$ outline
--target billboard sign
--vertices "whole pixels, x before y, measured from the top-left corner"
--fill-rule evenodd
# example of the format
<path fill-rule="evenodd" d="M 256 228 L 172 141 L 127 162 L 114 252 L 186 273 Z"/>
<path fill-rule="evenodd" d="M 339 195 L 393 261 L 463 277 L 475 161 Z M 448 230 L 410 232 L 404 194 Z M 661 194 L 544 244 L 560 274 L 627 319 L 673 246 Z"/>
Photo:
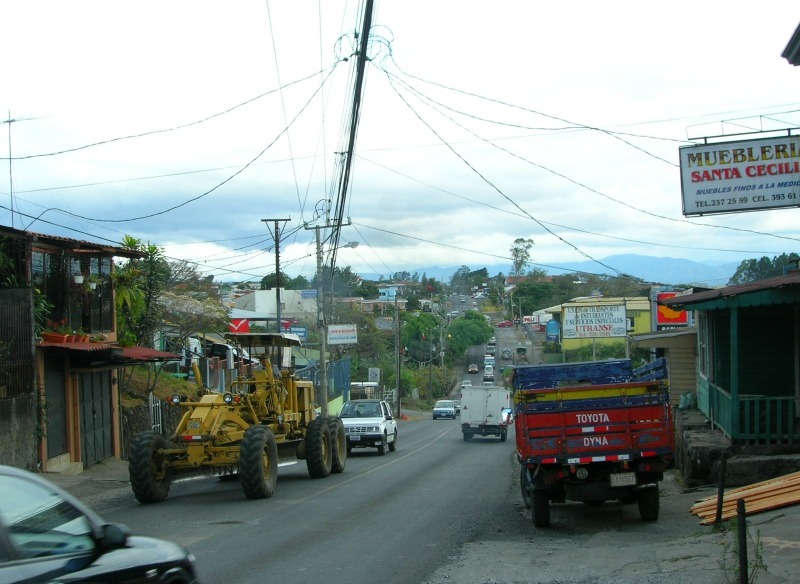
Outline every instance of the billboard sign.
<path fill-rule="evenodd" d="M 666 292 L 657 294 L 657 308 L 656 325 L 662 326 L 688 325 L 688 311 L 684 310 L 676 310 L 670 307 L 661 305 L 660 302 L 666 299 L 675 297 L 678 292 Z"/>
<path fill-rule="evenodd" d="M 286 332 L 297 335 L 300 340 L 304 342 L 308 341 L 307 336 L 307 328 L 305 327 L 291 326 Z"/>
<path fill-rule="evenodd" d="M 562 339 L 577 339 L 623 337 L 627 336 L 627 327 L 626 308 L 624 304 L 618 305 L 608 305 L 562 306 Z"/>
<path fill-rule="evenodd" d="M 344 325 L 329 325 L 327 333 L 327 343 L 330 345 L 355 344 L 357 343 L 357 326 L 353 324 L 351 325 Z"/>
<path fill-rule="evenodd" d="M 546 336 L 548 341 L 558 341 L 560 333 L 560 326 L 557 320 L 552 319 L 546 322 Z"/>
<path fill-rule="evenodd" d="M 684 215 L 688 216 L 749 211 L 800 206 L 800 136 L 784 136 L 781 137 L 680 147 L 681 183 Z"/>

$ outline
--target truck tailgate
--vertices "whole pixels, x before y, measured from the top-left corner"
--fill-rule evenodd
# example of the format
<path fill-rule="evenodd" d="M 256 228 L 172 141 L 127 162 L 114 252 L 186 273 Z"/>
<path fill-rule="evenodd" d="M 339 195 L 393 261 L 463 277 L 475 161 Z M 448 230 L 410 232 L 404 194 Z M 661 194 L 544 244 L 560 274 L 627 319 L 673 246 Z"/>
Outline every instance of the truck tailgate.
<path fill-rule="evenodd" d="M 624 460 L 672 453 L 673 433 L 668 391 L 652 381 L 529 390 L 520 390 L 516 397 L 515 420 L 517 451 L 521 458 L 529 463 L 572 463 L 611 460 Z"/>

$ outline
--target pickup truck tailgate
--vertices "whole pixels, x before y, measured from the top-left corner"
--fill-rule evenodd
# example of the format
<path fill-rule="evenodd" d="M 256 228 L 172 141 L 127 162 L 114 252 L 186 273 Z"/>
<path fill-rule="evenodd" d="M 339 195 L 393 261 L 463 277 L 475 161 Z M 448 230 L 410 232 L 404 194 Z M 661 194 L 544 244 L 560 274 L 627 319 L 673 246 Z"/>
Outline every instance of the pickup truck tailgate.
<path fill-rule="evenodd" d="M 522 390 L 516 394 L 515 420 L 517 451 L 527 463 L 573 463 L 606 460 L 624 460 L 671 453 L 673 445 L 672 424 L 668 390 L 655 382 L 633 382 L 602 385 Z"/>

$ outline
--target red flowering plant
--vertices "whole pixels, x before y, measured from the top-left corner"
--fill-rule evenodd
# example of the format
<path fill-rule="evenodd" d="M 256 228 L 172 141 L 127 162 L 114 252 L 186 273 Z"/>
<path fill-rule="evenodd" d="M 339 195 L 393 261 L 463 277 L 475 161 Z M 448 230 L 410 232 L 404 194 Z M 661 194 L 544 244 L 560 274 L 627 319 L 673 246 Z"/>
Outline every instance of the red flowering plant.
<path fill-rule="evenodd" d="M 58 321 L 48 320 L 45 327 L 44 332 L 55 332 L 65 334 L 71 334 L 71 331 L 67 323 L 66 319 L 62 319 Z"/>

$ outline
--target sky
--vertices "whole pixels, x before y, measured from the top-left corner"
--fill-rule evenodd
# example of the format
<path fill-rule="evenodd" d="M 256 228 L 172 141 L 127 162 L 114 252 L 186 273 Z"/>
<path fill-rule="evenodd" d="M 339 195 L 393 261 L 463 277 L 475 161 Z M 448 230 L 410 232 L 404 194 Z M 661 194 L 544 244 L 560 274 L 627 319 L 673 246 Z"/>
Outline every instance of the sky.
<path fill-rule="evenodd" d="M 800 20 L 800 6 L 790 1 L 563 2 L 443 0 L 376 0 L 348 190 L 342 196 L 337 175 L 347 149 L 358 38 L 365 3 L 333 0 L 50 1 L 8 0 L 0 17 L 0 223 L 20 229 L 116 245 L 126 234 L 161 247 L 168 259 L 189 261 L 216 280 L 258 280 L 276 270 L 274 220 L 280 219 L 279 260 L 282 273 L 312 277 L 316 269 L 315 227 L 319 227 L 325 263 L 331 260 L 331 225 L 342 211 L 335 265 L 383 277 L 433 266 L 488 267 L 490 275 L 511 271 L 511 248 L 516 238 L 532 239 L 530 268 L 548 269 L 590 259 L 593 273 L 615 275 L 613 255 L 628 254 L 727 263 L 800 251 L 797 207 L 685 218 L 682 212 L 679 148 L 709 139 L 743 139 L 800 125 L 800 71 L 780 56 Z"/>

